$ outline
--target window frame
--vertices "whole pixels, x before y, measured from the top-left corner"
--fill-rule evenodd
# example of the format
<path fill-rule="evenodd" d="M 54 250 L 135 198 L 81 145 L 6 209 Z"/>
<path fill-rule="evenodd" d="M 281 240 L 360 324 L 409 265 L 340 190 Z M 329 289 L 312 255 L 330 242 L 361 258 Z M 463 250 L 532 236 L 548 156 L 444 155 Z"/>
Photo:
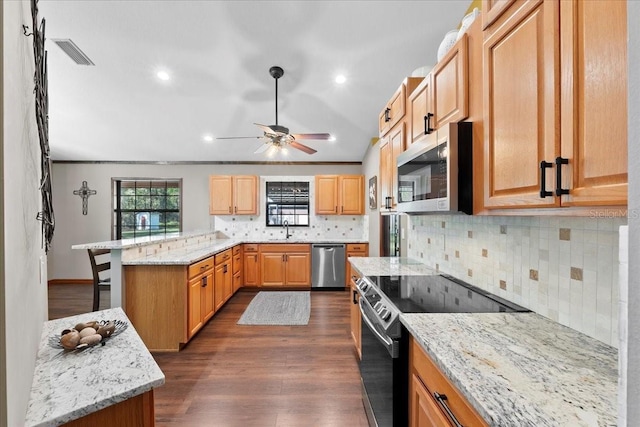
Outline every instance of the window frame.
<path fill-rule="evenodd" d="M 118 210 L 118 196 L 122 197 L 122 194 L 117 194 L 117 184 L 124 181 L 131 182 L 155 182 L 176 183 L 179 190 L 178 200 L 179 208 L 177 211 L 178 215 L 178 232 L 182 232 L 183 228 L 183 178 L 160 178 L 138 177 L 111 177 L 111 236 L 112 240 L 122 240 L 122 235 L 121 220 L 122 210 Z M 140 209 L 126 210 L 126 212 L 144 212 L 173 213 L 177 212 L 173 209 L 162 209 L 142 208 Z M 165 227 L 164 233 L 150 233 L 151 229 L 146 233 L 141 233 L 137 236 L 134 231 L 134 237 L 128 237 L 125 239 L 142 237 L 167 235 L 166 226 Z M 118 226 L 119 228 L 120 236 L 118 236 Z"/>
<path fill-rule="evenodd" d="M 303 184 L 307 186 L 307 191 L 306 214 L 303 215 L 291 214 L 297 217 L 306 216 L 307 220 L 307 224 L 291 223 L 288 224 L 289 227 L 310 227 L 311 219 L 311 198 L 310 193 L 311 189 L 311 185 L 309 181 L 287 181 L 279 180 L 265 181 L 265 227 L 282 227 L 282 224 L 269 224 L 270 215 L 269 210 L 272 205 L 277 204 L 282 206 L 282 203 L 269 202 L 269 192 L 268 190 L 269 184 L 292 184 L 296 185 Z M 295 203 L 290 206 L 297 206 Z"/>

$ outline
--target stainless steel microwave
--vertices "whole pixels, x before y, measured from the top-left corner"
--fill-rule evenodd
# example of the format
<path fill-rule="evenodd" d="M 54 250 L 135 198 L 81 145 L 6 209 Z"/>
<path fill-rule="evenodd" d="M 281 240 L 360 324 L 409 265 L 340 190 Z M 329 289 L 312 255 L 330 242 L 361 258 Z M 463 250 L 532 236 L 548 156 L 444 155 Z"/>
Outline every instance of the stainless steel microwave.
<path fill-rule="evenodd" d="M 413 144 L 404 152 L 397 157 L 397 180 L 398 184 L 397 211 L 411 213 L 461 213 L 472 214 L 473 209 L 472 156 L 472 124 L 468 122 L 447 124 L 424 139 Z"/>

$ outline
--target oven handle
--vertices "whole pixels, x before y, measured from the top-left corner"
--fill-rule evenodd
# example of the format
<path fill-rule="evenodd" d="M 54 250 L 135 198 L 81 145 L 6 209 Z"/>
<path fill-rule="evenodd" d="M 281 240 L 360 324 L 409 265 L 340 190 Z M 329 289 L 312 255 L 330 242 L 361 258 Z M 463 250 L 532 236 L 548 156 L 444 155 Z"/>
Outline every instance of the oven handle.
<path fill-rule="evenodd" d="M 368 317 L 364 310 L 364 300 L 362 297 L 359 301 L 359 306 L 362 318 L 368 327 L 376 337 L 385 347 L 385 348 L 392 358 L 399 358 L 399 347 L 397 342 L 390 338 L 382 335 L 377 329 L 373 323 Z"/>

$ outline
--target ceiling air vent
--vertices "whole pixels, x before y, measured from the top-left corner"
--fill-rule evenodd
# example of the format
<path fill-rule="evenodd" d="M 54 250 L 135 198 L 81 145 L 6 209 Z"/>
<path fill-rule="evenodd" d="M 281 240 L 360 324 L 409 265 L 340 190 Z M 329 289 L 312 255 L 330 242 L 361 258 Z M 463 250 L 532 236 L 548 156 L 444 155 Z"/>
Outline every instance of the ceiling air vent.
<path fill-rule="evenodd" d="M 52 39 L 52 41 L 58 45 L 76 64 L 81 65 L 95 65 L 77 46 L 71 39 Z"/>

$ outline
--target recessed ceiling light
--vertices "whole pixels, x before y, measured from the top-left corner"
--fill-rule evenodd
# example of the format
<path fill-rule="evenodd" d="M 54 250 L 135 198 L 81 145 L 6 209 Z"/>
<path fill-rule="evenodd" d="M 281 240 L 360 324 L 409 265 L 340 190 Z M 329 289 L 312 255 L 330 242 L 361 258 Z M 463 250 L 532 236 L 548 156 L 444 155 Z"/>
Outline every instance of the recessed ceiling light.
<path fill-rule="evenodd" d="M 168 72 L 163 70 L 161 70 L 156 73 L 157 78 L 163 81 L 167 81 L 170 80 L 170 76 Z"/>
<path fill-rule="evenodd" d="M 340 74 L 335 77 L 335 82 L 338 84 L 342 84 L 346 82 L 346 76 L 342 74 Z"/>
<path fill-rule="evenodd" d="M 209 134 L 204 134 L 202 138 L 205 142 L 212 142 L 214 138 L 213 137 L 213 136 Z"/>
<path fill-rule="evenodd" d="M 336 139 L 335 135 L 331 134 L 329 138 L 328 137 L 328 141 L 336 141 Z"/>

